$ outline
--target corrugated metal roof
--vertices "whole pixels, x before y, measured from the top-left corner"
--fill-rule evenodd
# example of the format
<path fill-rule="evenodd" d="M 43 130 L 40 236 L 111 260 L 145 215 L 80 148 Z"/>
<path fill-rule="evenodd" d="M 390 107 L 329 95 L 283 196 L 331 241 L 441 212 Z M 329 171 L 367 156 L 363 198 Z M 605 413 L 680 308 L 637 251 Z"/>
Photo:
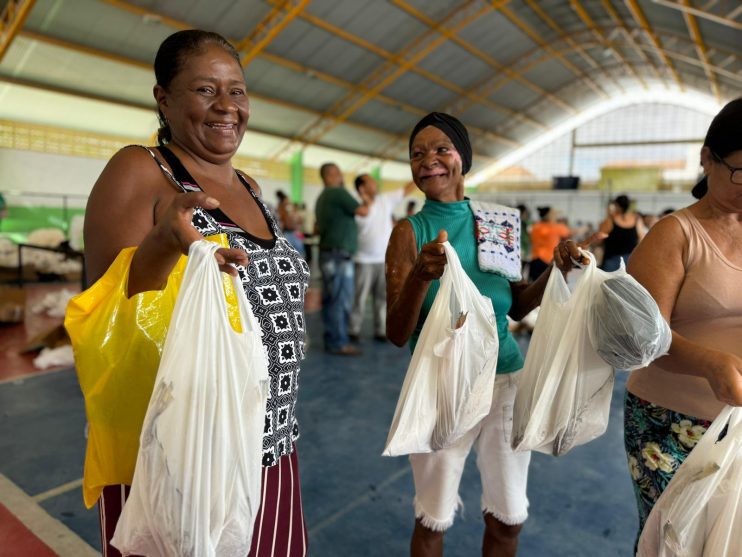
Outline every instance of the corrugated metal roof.
<path fill-rule="evenodd" d="M 731 13 L 737 2 L 689 0 L 685 5 L 675 0 L 517 0 L 487 3 L 461 0 L 396 0 L 368 2 L 364 0 L 313 0 L 298 11 L 295 0 L 37 0 L 22 29 L 0 61 L 0 79 L 6 92 L 3 102 L 18 102 L 19 95 L 7 95 L 7 88 L 27 86 L 133 105 L 150 106 L 153 77 L 150 66 L 160 42 L 176 29 L 192 27 L 214 30 L 236 43 L 249 39 L 242 50 L 255 55 L 245 70 L 253 107 L 250 128 L 278 136 L 265 150 L 277 156 L 295 140 L 352 150 L 372 157 L 405 159 L 406 153 L 389 144 L 395 136 L 404 136 L 425 111 L 448 110 L 459 115 L 471 129 L 485 156 L 499 157 L 590 106 L 654 84 L 697 91 L 727 100 L 742 91 L 742 12 Z M 698 28 L 699 37 L 692 36 L 691 24 Z"/>
<path fill-rule="evenodd" d="M 345 94 L 346 89 L 320 80 L 315 76 L 311 74 L 297 72 L 261 59 L 255 59 L 248 68 L 245 75 L 249 94 L 259 94 L 267 97 L 271 97 L 288 102 L 300 102 L 302 106 L 317 111 L 321 111 Z"/>
<path fill-rule="evenodd" d="M 406 73 L 385 89 L 385 94 L 391 97 L 413 105 L 419 107 L 427 112 L 436 110 L 440 106 L 450 102 L 457 96 L 454 92 L 415 73 Z"/>
<path fill-rule="evenodd" d="M 491 67 L 481 60 L 471 56 L 458 44 L 446 43 L 441 46 L 433 53 L 422 60 L 417 64 L 422 68 L 443 78 L 447 81 L 465 89 L 469 89 L 477 85 L 482 76 L 491 71 Z"/>

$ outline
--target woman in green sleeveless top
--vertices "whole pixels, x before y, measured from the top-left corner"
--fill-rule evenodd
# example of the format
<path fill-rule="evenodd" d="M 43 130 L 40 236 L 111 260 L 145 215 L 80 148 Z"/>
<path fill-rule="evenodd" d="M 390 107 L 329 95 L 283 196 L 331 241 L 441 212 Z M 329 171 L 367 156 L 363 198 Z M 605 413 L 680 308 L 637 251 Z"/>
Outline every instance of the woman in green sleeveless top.
<path fill-rule="evenodd" d="M 409 146 L 413 180 L 426 197 L 422 211 L 396 224 L 386 253 L 387 296 L 388 309 L 387 337 L 399 347 L 408 342 L 413 350 L 436 293 L 446 262 L 442 242 L 449 241 L 456 250 L 464 268 L 482 294 L 491 298 L 496 316 L 499 340 L 497 371 L 491 413 L 452 447 L 430 453 L 410 455 L 416 491 L 415 502 L 416 521 L 411 544 L 411 556 L 442 556 L 444 531 L 451 525 L 460 502 L 458 488 L 466 459 L 472 447 L 476 448 L 483 489 L 482 509 L 485 525 L 483 555 L 515 555 L 520 531 L 527 514 L 526 483 L 530 452 L 514 453 L 510 447 L 510 432 L 517 377 L 523 363 L 523 357 L 507 326 L 507 314 L 518 320 L 539 305 L 550 271 L 545 272 L 537 281 L 529 285 L 523 282 L 513 283 L 498 275 L 480 270 L 477 260 L 474 218 L 464 191 L 464 176 L 471 167 L 472 152 L 466 129 L 455 117 L 440 113 L 431 113 L 420 121 L 412 132 Z M 565 274 L 572 266 L 571 257 L 579 258 L 577 245 L 569 241 L 558 244 L 554 254 L 557 267 Z"/>

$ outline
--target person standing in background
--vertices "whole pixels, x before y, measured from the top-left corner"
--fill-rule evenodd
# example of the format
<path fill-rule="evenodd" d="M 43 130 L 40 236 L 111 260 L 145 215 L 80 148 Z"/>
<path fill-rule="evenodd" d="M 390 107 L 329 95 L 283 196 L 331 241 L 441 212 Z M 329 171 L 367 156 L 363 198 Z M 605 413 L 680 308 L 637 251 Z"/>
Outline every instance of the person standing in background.
<path fill-rule="evenodd" d="M 302 257 L 306 257 L 305 249 L 302 240 L 303 234 L 297 217 L 295 205 L 290 200 L 281 189 L 276 192 L 278 200 L 278 205 L 276 210 L 281 228 L 285 238 L 286 238 Z"/>
<path fill-rule="evenodd" d="M 613 201 L 609 203 L 606 217 L 599 227 L 599 231 L 604 238 L 604 253 L 601 268 L 605 271 L 610 272 L 619 269 L 621 260 L 627 261 L 631 253 L 647 232 L 640 214 L 630 209 L 631 201 L 626 195 L 619 195 Z"/>
<path fill-rule="evenodd" d="M 317 200 L 315 208 L 316 216 L 315 226 L 320 237 L 319 247 L 320 251 L 319 261 L 322 277 L 322 317 L 323 321 L 325 350 L 333 355 L 356 356 L 360 354 L 360 350 L 350 344 L 348 329 L 354 294 L 354 275 L 353 256 L 357 249 L 357 228 L 354 216 L 367 216 L 369 211 L 369 200 L 361 193 L 363 204 L 357 202 L 344 187 L 342 172 L 335 163 L 324 163 L 320 169 L 320 176 L 325 187 Z"/>
<path fill-rule="evenodd" d="M 355 216 L 358 234 L 358 250 L 355 255 L 355 293 L 349 328 L 350 340 L 359 341 L 367 298 L 370 292 L 373 298 L 373 316 L 374 338 L 379 341 L 386 341 L 386 286 L 384 262 L 386 251 L 393 225 L 393 210 L 404 198 L 416 189 L 414 182 L 410 182 L 403 188 L 379 194 L 377 181 L 369 174 L 362 174 L 356 177 L 354 184 L 358 193 L 369 200 L 369 210 L 367 216 Z"/>
<path fill-rule="evenodd" d="M 532 225 L 530 234 L 532 258 L 529 265 L 529 281 L 534 282 L 540 277 L 553 261 L 555 248 L 561 241 L 570 237 L 570 228 L 556 220 L 557 214 L 551 207 L 546 206 L 537 208 L 541 220 Z"/>

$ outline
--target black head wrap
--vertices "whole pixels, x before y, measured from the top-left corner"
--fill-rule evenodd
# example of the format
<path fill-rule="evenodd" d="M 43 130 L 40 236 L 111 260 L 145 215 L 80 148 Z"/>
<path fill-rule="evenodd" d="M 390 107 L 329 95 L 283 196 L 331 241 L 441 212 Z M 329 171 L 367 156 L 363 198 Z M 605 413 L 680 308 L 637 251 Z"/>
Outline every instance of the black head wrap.
<path fill-rule="evenodd" d="M 466 127 L 456 118 L 448 114 L 437 112 L 432 112 L 421 119 L 414 128 L 410 136 L 409 145 L 409 150 L 411 155 L 412 145 L 415 137 L 422 129 L 428 126 L 432 126 L 437 128 L 447 135 L 460 155 L 462 160 L 462 174 L 465 175 L 471 169 L 472 161 L 472 150 L 471 145 Z"/>

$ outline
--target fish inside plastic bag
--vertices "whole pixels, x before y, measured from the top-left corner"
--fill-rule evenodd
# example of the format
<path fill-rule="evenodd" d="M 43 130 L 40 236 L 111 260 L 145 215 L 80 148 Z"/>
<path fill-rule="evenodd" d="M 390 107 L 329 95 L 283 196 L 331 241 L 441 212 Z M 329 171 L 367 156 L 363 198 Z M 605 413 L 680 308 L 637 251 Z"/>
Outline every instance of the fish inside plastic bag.
<path fill-rule="evenodd" d="M 630 370 L 641 368 L 668 352 L 672 338 L 670 327 L 662 315 L 655 301 L 646 289 L 624 270 L 623 266 L 612 274 L 601 285 L 589 310 L 589 318 L 591 325 L 589 329 L 591 343 L 603 360 L 617 369 Z"/>

